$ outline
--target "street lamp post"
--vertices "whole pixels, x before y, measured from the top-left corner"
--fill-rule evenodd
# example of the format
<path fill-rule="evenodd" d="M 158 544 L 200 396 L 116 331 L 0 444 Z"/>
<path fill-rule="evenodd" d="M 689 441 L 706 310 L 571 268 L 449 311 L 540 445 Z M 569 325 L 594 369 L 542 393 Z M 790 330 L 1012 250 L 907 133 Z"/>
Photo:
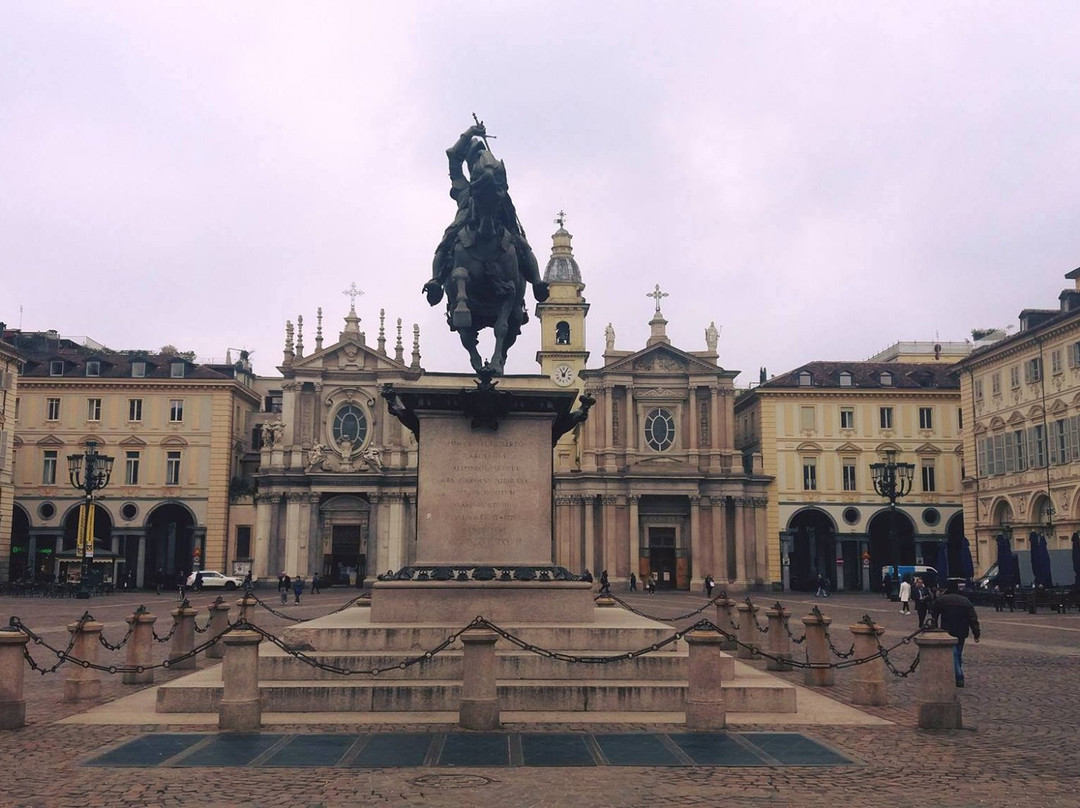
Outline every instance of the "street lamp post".
<path fill-rule="evenodd" d="M 80 507 L 76 543 L 76 551 L 81 559 L 81 572 L 78 598 L 90 598 L 90 567 L 94 552 L 94 494 L 107 486 L 110 480 L 114 458 L 98 453 L 96 441 L 86 441 L 84 453 L 68 455 L 69 477 L 72 486 L 84 493 L 84 501 Z"/>
<path fill-rule="evenodd" d="M 896 517 L 896 500 L 910 493 L 913 484 L 915 465 L 910 463 L 896 462 L 896 451 L 890 450 L 885 453 L 886 461 L 870 464 L 874 490 L 880 496 L 888 499 L 890 511 L 889 526 L 889 542 L 892 564 L 892 581 L 890 587 L 890 598 L 899 588 L 898 571 L 899 562 L 895 523 Z"/>

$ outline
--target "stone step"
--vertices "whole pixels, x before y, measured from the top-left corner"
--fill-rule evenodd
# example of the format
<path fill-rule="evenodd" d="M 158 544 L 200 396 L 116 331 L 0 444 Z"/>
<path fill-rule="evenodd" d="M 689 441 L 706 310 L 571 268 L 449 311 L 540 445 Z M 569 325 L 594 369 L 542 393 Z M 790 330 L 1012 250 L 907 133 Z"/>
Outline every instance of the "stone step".
<path fill-rule="evenodd" d="M 688 674 L 688 657 L 686 652 L 666 654 L 659 653 L 605 663 L 584 663 L 563 661 L 521 650 L 497 651 L 497 678 L 501 680 L 544 679 L 567 679 L 686 681 Z M 401 669 L 401 664 L 416 657 L 410 652 L 381 653 L 377 652 L 331 653 L 310 652 L 307 656 L 321 663 L 349 670 L 379 670 L 381 679 L 462 679 L 463 651 L 455 649 L 447 649 L 427 660 Z M 275 647 L 262 648 L 259 666 L 260 678 L 266 680 L 334 680 L 340 678 L 340 674 L 320 669 Z M 722 658 L 720 676 L 728 681 L 734 677 L 734 659 L 726 654 Z M 616 656 L 616 651 L 587 654 L 591 656 Z M 572 655 L 582 655 L 580 651 L 564 651 Z"/>
<path fill-rule="evenodd" d="M 396 681 L 365 678 L 347 681 L 261 681 L 260 686 L 264 710 L 271 712 L 327 712 L 348 711 L 371 712 L 417 712 L 458 710 L 461 696 L 461 682 L 456 680 Z M 518 680 L 497 682 L 501 710 L 546 712 L 556 703 L 562 711 L 590 712 L 595 711 L 685 711 L 686 682 L 576 680 Z M 796 709 L 795 687 L 772 677 L 742 677 L 723 683 L 727 710 L 731 712 L 793 713 Z M 190 677 L 161 685 L 157 694 L 157 713 L 216 712 L 223 688 L 218 677 Z"/>

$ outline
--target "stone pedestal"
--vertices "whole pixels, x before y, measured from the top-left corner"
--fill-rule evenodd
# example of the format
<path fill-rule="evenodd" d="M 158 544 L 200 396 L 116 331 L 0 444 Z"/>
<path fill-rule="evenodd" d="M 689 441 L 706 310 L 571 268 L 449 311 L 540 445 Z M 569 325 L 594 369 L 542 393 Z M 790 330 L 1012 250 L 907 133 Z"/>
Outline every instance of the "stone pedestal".
<path fill-rule="evenodd" d="M 68 662 L 65 666 L 67 670 L 64 686 L 64 702 L 95 699 L 101 696 L 100 673 L 92 668 L 85 668 L 78 664 Z M 103 627 L 102 623 L 90 620 L 82 624 L 72 623 L 66 627 L 76 637 L 71 653 L 74 658 L 94 664 L 98 661 L 99 640 Z"/>
<path fill-rule="evenodd" d="M 157 618 L 150 614 L 140 611 L 125 619 L 131 629 L 131 633 L 126 648 L 125 665 L 129 667 L 148 666 L 152 665 L 153 633 L 153 627 Z M 125 671 L 122 675 L 122 683 L 127 684 L 148 684 L 153 683 L 155 675 L 154 668 L 149 668 L 142 671 Z"/>
<path fill-rule="evenodd" d="M 261 702 L 258 679 L 258 648 L 262 638 L 257 632 L 237 630 L 227 635 L 222 640 L 226 648 L 223 666 L 223 690 L 219 708 L 219 729 L 223 731 L 240 732 L 257 731 L 261 726 Z"/>
<path fill-rule="evenodd" d="M 885 663 L 880 657 L 854 667 L 855 677 L 852 682 L 852 704 L 881 706 L 888 704 Z M 854 639 L 854 659 L 867 659 L 879 651 L 878 638 L 884 633 L 884 629 L 878 625 L 871 626 L 861 623 L 850 626 Z"/>
<path fill-rule="evenodd" d="M 766 611 L 768 622 L 767 649 L 770 656 L 767 660 L 767 669 L 774 671 L 788 671 L 792 670 L 791 662 L 792 656 L 790 645 L 790 639 L 787 629 L 787 620 L 790 613 L 778 604 L 772 608 Z"/>
<path fill-rule="evenodd" d="M 235 602 L 235 604 L 239 610 L 238 621 L 244 621 L 253 626 L 258 626 L 257 613 L 259 608 L 257 599 L 252 595 L 245 595 Z"/>
<path fill-rule="evenodd" d="M 736 604 L 739 646 L 737 653 L 737 659 L 754 659 L 758 658 L 753 649 L 761 645 L 761 635 L 756 622 L 757 607 L 745 602 Z"/>
<path fill-rule="evenodd" d="M 495 644 L 498 636 L 494 631 L 473 629 L 462 634 L 461 639 L 464 644 L 462 696 L 459 711 L 459 722 L 463 728 L 477 730 L 491 730 L 500 727 L 500 711 L 497 693 Z"/>
<path fill-rule="evenodd" d="M 170 668 L 175 669 L 193 669 L 197 668 L 195 656 L 184 658 L 194 647 L 194 621 L 198 610 L 190 607 L 181 606 L 170 613 L 176 623 L 176 627 L 172 637 L 169 654 Z"/>
<path fill-rule="evenodd" d="M 25 725 L 26 705 L 24 695 L 24 676 L 26 664 L 24 652 L 29 637 L 18 631 L 3 629 L 0 633 L 0 730 L 20 728 Z"/>
<path fill-rule="evenodd" d="M 735 602 L 727 598 L 720 598 L 715 602 L 716 612 L 716 626 L 728 634 L 733 634 L 735 631 L 734 610 Z M 723 636 L 721 643 L 721 650 L 726 651 L 732 651 L 736 649 L 737 645 L 734 639 Z"/>
<path fill-rule="evenodd" d="M 721 675 L 723 655 L 721 649 L 723 637 L 711 631 L 693 631 L 683 635 L 689 646 L 689 683 L 686 707 L 686 725 L 688 729 L 710 730 L 724 728 L 726 724 L 726 707 Z"/>
<path fill-rule="evenodd" d="M 835 669 L 828 666 L 831 661 L 830 653 L 826 636 L 826 630 L 831 623 L 831 619 L 823 616 L 819 617 L 813 614 L 801 619 L 804 625 L 805 635 L 804 645 L 806 653 L 807 662 L 822 667 L 809 667 L 804 669 L 804 683 L 809 686 L 835 686 Z"/>
<path fill-rule="evenodd" d="M 229 615 L 230 607 L 219 598 L 209 606 L 210 616 L 208 634 L 210 638 L 217 637 L 227 630 L 229 625 Z M 218 659 L 223 657 L 225 652 L 224 644 L 220 641 L 206 649 L 206 654 L 208 658 Z"/>
<path fill-rule="evenodd" d="M 955 675 L 953 663 L 953 649 L 957 642 L 956 638 L 943 631 L 933 630 L 919 635 L 914 639 L 919 649 L 919 666 L 917 674 L 918 727 L 926 729 L 962 729 L 962 711 L 955 682 Z"/>

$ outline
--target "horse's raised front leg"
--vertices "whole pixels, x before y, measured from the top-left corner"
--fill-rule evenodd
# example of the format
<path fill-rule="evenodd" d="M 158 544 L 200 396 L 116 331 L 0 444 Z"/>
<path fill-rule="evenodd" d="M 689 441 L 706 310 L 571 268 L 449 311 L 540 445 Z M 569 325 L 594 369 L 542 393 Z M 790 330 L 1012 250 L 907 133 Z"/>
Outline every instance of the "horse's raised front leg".
<path fill-rule="evenodd" d="M 468 270 L 462 267 L 456 267 L 449 276 L 449 280 L 453 293 L 453 303 L 451 313 L 451 323 L 455 329 L 467 329 L 472 327 L 472 319 L 468 304 L 467 290 Z"/>
<path fill-rule="evenodd" d="M 477 349 L 478 341 L 478 332 L 470 328 L 458 329 L 459 338 L 466 349 L 470 358 L 470 363 L 475 372 L 479 373 L 483 367 L 483 361 Z"/>
<path fill-rule="evenodd" d="M 516 302 L 513 298 L 506 298 L 500 304 L 498 314 L 493 329 L 495 336 L 495 344 L 490 367 L 498 374 L 503 375 L 508 349 L 513 340 L 508 341 L 509 323 L 514 306 Z"/>

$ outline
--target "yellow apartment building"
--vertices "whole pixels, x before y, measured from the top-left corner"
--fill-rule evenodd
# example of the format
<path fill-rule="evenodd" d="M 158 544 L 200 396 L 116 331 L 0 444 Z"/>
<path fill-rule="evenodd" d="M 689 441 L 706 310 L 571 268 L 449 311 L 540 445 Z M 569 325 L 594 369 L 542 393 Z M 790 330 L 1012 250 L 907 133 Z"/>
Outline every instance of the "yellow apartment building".
<path fill-rule="evenodd" d="M 10 564 L 12 519 L 15 494 L 12 475 L 15 425 L 17 416 L 17 392 L 20 357 L 12 345 L 0 338 L 0 581 L 9 580 L 8 569 Z M 0 324 L 0 335 L 5 328 Z"/>

